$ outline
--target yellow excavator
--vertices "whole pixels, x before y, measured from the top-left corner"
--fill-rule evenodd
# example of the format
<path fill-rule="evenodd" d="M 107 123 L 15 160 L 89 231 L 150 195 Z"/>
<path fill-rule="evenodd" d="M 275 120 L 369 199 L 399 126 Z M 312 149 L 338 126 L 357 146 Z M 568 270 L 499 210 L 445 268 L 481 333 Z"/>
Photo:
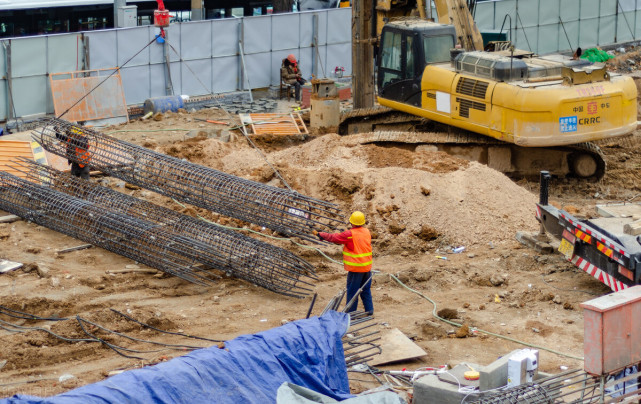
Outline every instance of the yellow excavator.
<path fill-rule="evenodd" d="M 541 169 L 560 176 L 571 175 L 583 178 L 601 178 L 605 172 L 605 161 L 599 147 L 592 142 L 628 135 L 637 128 L 637 90 L 632 78 L 607 72 L 604 65 L 597 65 L 576 57 L 558 55 L 536 56 L 529 52 L 516 50 L 508 43 L 493 43 L 494 51 L 483 51 L 481 37 L 464 0 L 435 0 L 439 18 L 452 24 L 433 23 L 422 18 L 407 18 L 385 22 L 381 30 L 377 63 L 378 104 L 390 108 L 364 112 L 356 110 L 342 118 L 341 133 L 383 132 L 368 134 L 363 141 L 432 144 L 439 150 L 484 163 L 500 171 L 517 176 L 537 175 Z M 390 126 L 404 120 L 398 116 L 398 111 L 460 129 L 436 128 L 423 132 L 389 131 Z"/>

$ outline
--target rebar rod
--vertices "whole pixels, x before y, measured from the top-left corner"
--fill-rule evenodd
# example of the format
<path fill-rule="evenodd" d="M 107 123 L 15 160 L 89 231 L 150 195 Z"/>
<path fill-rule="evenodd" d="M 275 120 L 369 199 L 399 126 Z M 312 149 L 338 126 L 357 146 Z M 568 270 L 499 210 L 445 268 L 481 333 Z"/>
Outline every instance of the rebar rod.
<path fill-rule="evenodd" d="M 231 217 L 266 227 L 289 236 L 296 236 L 315 243 L 320 241 L 310 233 L 317 228 L 334 229 L 346 220 L 337 205 L 294 192 L 241 178 L 193 163 L 163 154 L 117 139 L 81 125 L 76 125 L 61 119 L 53 118 L 42 128 L 33 132 L 33 139 L 42 145 L 45 150 L 81 164 L 85 156 L 74 152 L 77 147 L 86 148 L 90 154 L 90 167 L 128 182 L 172 198 Z"/>
<path fill-rule="evenodd" d="M 379 330 L 376 329 L 372 330 L 371 327 L 377 324 L 373 323 L 367 325 L 354 328 L 355 322 L 362 323 L 373 321 L 373 316 L 361 311 L 350 312 L 350 327 L 342 339 L 346 362 L 347 367 L 357 364 L 367 362 L 374 356 L 382 352 L 380 345 L 373 343 L 381 339 Z M 339 305 L 345 292 L 341 291 L 340 295 L 335 296 L 331 303 L 334 303 L 340 296 Z"/>
<path fill-rule="evenodd" d="M 198 262 L 272 291 L 290 296 L 302 297 L 310 293 L 312 284 L 304 279 L 314 280 L 315 276 L 313 266 L 289 251 L 238 233 L 136 198 L 70 175 L 26 159 L 15 159 L 15 167 L 29 180 L 42 182 L 43 185 L 72 196 L 138 219 L 156 223 L 169 233 L 192 240 L 192 248 L 183 252 Z"/>

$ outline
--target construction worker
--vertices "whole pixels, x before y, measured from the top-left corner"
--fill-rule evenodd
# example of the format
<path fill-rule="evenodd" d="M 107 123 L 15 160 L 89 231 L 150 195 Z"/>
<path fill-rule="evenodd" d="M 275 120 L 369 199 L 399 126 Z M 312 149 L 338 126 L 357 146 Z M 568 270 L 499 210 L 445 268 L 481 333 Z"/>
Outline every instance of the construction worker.
<path fill-rule="evenodd" d="M 302 74 L 298 66 L 298 62 L 293 54 L 289 54 L 286 58 L 282 60 L 281 71 L 281 81 L 288 85 L 293 85 L 295 89 L 295 100 L 300 102 L 300 89 L 301 85 L 305 84 L 306 80 L 302 76 Z"/>
<path fill-rule="evenodd" d="M 364 307 L 364 311 L 373 314 L 374 310 L 371 292 L 371 278 L 372 258 L 371 235 L 368 229 L 363 227 L 366 222 L 364 214 L 359 211 L 355 211 L 350 216 L 349 221 L 352 225 L 351 229 L 345 231 L 340 233 L 328 233 L 313 231 L 312 233 L 320 239 L 334 243 L 343 245 L 343 257 L 344 269 L 348 271 L 347 278 L 347 305 L 362 287 L 363 289 L 360 295 Z M 356 300 L 344 311 L 349 312 L 356 311 L 358 304 L 358 300 Z"/>
<path fill-rule="evenodd" d="M 90 177 L 90 172 L 89 165 L 91 157 L 87 139 L 82 133 L 81 129 L 75 126 L 71 126 L 63 132 L 59 128 L 55 128 L 56 132 L 56 138 L 66 143 L 66 154 L 68 159 L 68 163 L 71 164 L 71 174 L 77 177 L 88 180 Z"/>

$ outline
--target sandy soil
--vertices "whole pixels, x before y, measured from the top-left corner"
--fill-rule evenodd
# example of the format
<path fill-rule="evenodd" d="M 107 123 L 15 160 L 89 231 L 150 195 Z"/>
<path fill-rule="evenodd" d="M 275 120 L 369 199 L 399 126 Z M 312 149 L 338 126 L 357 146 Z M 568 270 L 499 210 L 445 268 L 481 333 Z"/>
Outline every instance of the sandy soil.
<path fill-rule="evenodd" d="M 392 280 L 390 274 L 434 300 L 438 310 L 450 309 L 451 315 L 467 325 L 579 357 L 583 357 L 583 318 L 579 303 L 609 292 L 608 288 L 564 260 L 559 254 L 542 256 L 514 241 L 516 231 L 535 231 L 539 228 L 534 216 L 539 184 L 525 180 L 515 181 L 484 166 L 416 147 L 350 146 L 338 135 L 328 134 L 304 138 L 264 136 L 254 139 L 291 187 L 304 194 L 336 203 L 347 212 L 357 209 L 365 211 L 373 236 L 376 275 L 372 283 L 378 328 L 399 328 L 429 354 L 424 358 L 383 368 L 415 368 L 467 361 L 486 364 L 523 345 L 476 332 L 460 339 L 448 334 L 455 328 L 432 317 L 433 305 Z M 96 247 L 64 254 L 56 252 L 82 242 L 24 221 L 0 225 L 0 258 L 24 263 L 27 269 L 0 275 L 0 305 L 47 318 L 67 318 L 59 321 L 20 319 L 0 314 L 0 320 L 27 327 L 37 326 L 69 338 L 86 338 L 76 316 L 141 339 L 195 346 L 209 346 L 217 342 L 183 338 L 145 329 L 110 310 L 114 309 L 161 329 L 221 340 L 268 329 L 305 316 L 311 299 L 286 298 L 239 280 L 224 278 L 208 289 L 171 277 L 137 273 L 107 274 L 107 270 L 130 268 L 136 263 Z M 109 342 L 145 352 L 123 352 L 143 359 L 127 358 L 98 343 L 79 341 L 66 342 L 38 329 L 16 334 L 0 329 L 0 367 L 0 398 L 19 393 L 50 395 L 104 379 L 110 372 L 153 364 L 186 353 L 184 348 L 173 349 L 125 339 L 83 322 L 87 330 Z M 228 119 L 223 111 L 213 109 L 190 113 L 167 114 L 160 120 L 137 121 L 103 130 L 119 138 L 249 179 L 282 186 L 264 160 L 240 134 L 232 132 L 228 142 L 217 140 L 227 127 L 198 121 L 193 118 Z M 552 181 L 551 200 L 578 215 L 592 216 L 595 203 L 638 198 L 641 193 L 639 144 L 612 145 L 605 148 L 609 170 L 602 182 L 588 183 L 570 179 Z M 345 270 L 314 251 L 283 241 L 275 242 L 314 263 L 318 274 L 316 315 L 345 284 Z M 121 191 L 194 215 L 218 217 L 197 208 L 182 208 L 166 198 L 147 191 L 126 189 L 120 180 L 93 178 Z M 557 373 L 561 366 L 582 367 L 582 361 L 541 350 L 540 370 Z M 359 392 L 379 385 L 368 375 L 350 373 L 352 391 Z M 327 244 L 321 250 L 337 260 L 340 248 Z M 458 245 L 466 247 L 463 253 L 450 253 Z M 224 224 L 243 225 L 234 220 L 224 220 Z M 63 374 L 75 377 L 60 383 Z"/>

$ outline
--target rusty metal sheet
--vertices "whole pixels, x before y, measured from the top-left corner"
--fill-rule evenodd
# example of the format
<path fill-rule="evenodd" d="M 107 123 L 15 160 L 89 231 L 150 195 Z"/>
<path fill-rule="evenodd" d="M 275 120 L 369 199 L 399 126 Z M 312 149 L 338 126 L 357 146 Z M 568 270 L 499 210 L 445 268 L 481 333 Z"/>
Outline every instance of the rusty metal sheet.
<path fill-rule="evenodd" d="M 69 121 L 80 122 L 119 117 L 128 117 L 128 112 L 119 70 L 115 69 L 100 69 L 50 74 L 50 81 L 55 112 L 56 116 L 61 117 Z"/>
<path fill-rule="evenodd" d="M 394 328 L 382 333 L 380 344 L 382 351 L 379 355 L 373 356 L 370 365 L 374 366 L 394 362 L 403 361 L 428 355 L 423 349 L 413 342 L 398 329 Z"/>

